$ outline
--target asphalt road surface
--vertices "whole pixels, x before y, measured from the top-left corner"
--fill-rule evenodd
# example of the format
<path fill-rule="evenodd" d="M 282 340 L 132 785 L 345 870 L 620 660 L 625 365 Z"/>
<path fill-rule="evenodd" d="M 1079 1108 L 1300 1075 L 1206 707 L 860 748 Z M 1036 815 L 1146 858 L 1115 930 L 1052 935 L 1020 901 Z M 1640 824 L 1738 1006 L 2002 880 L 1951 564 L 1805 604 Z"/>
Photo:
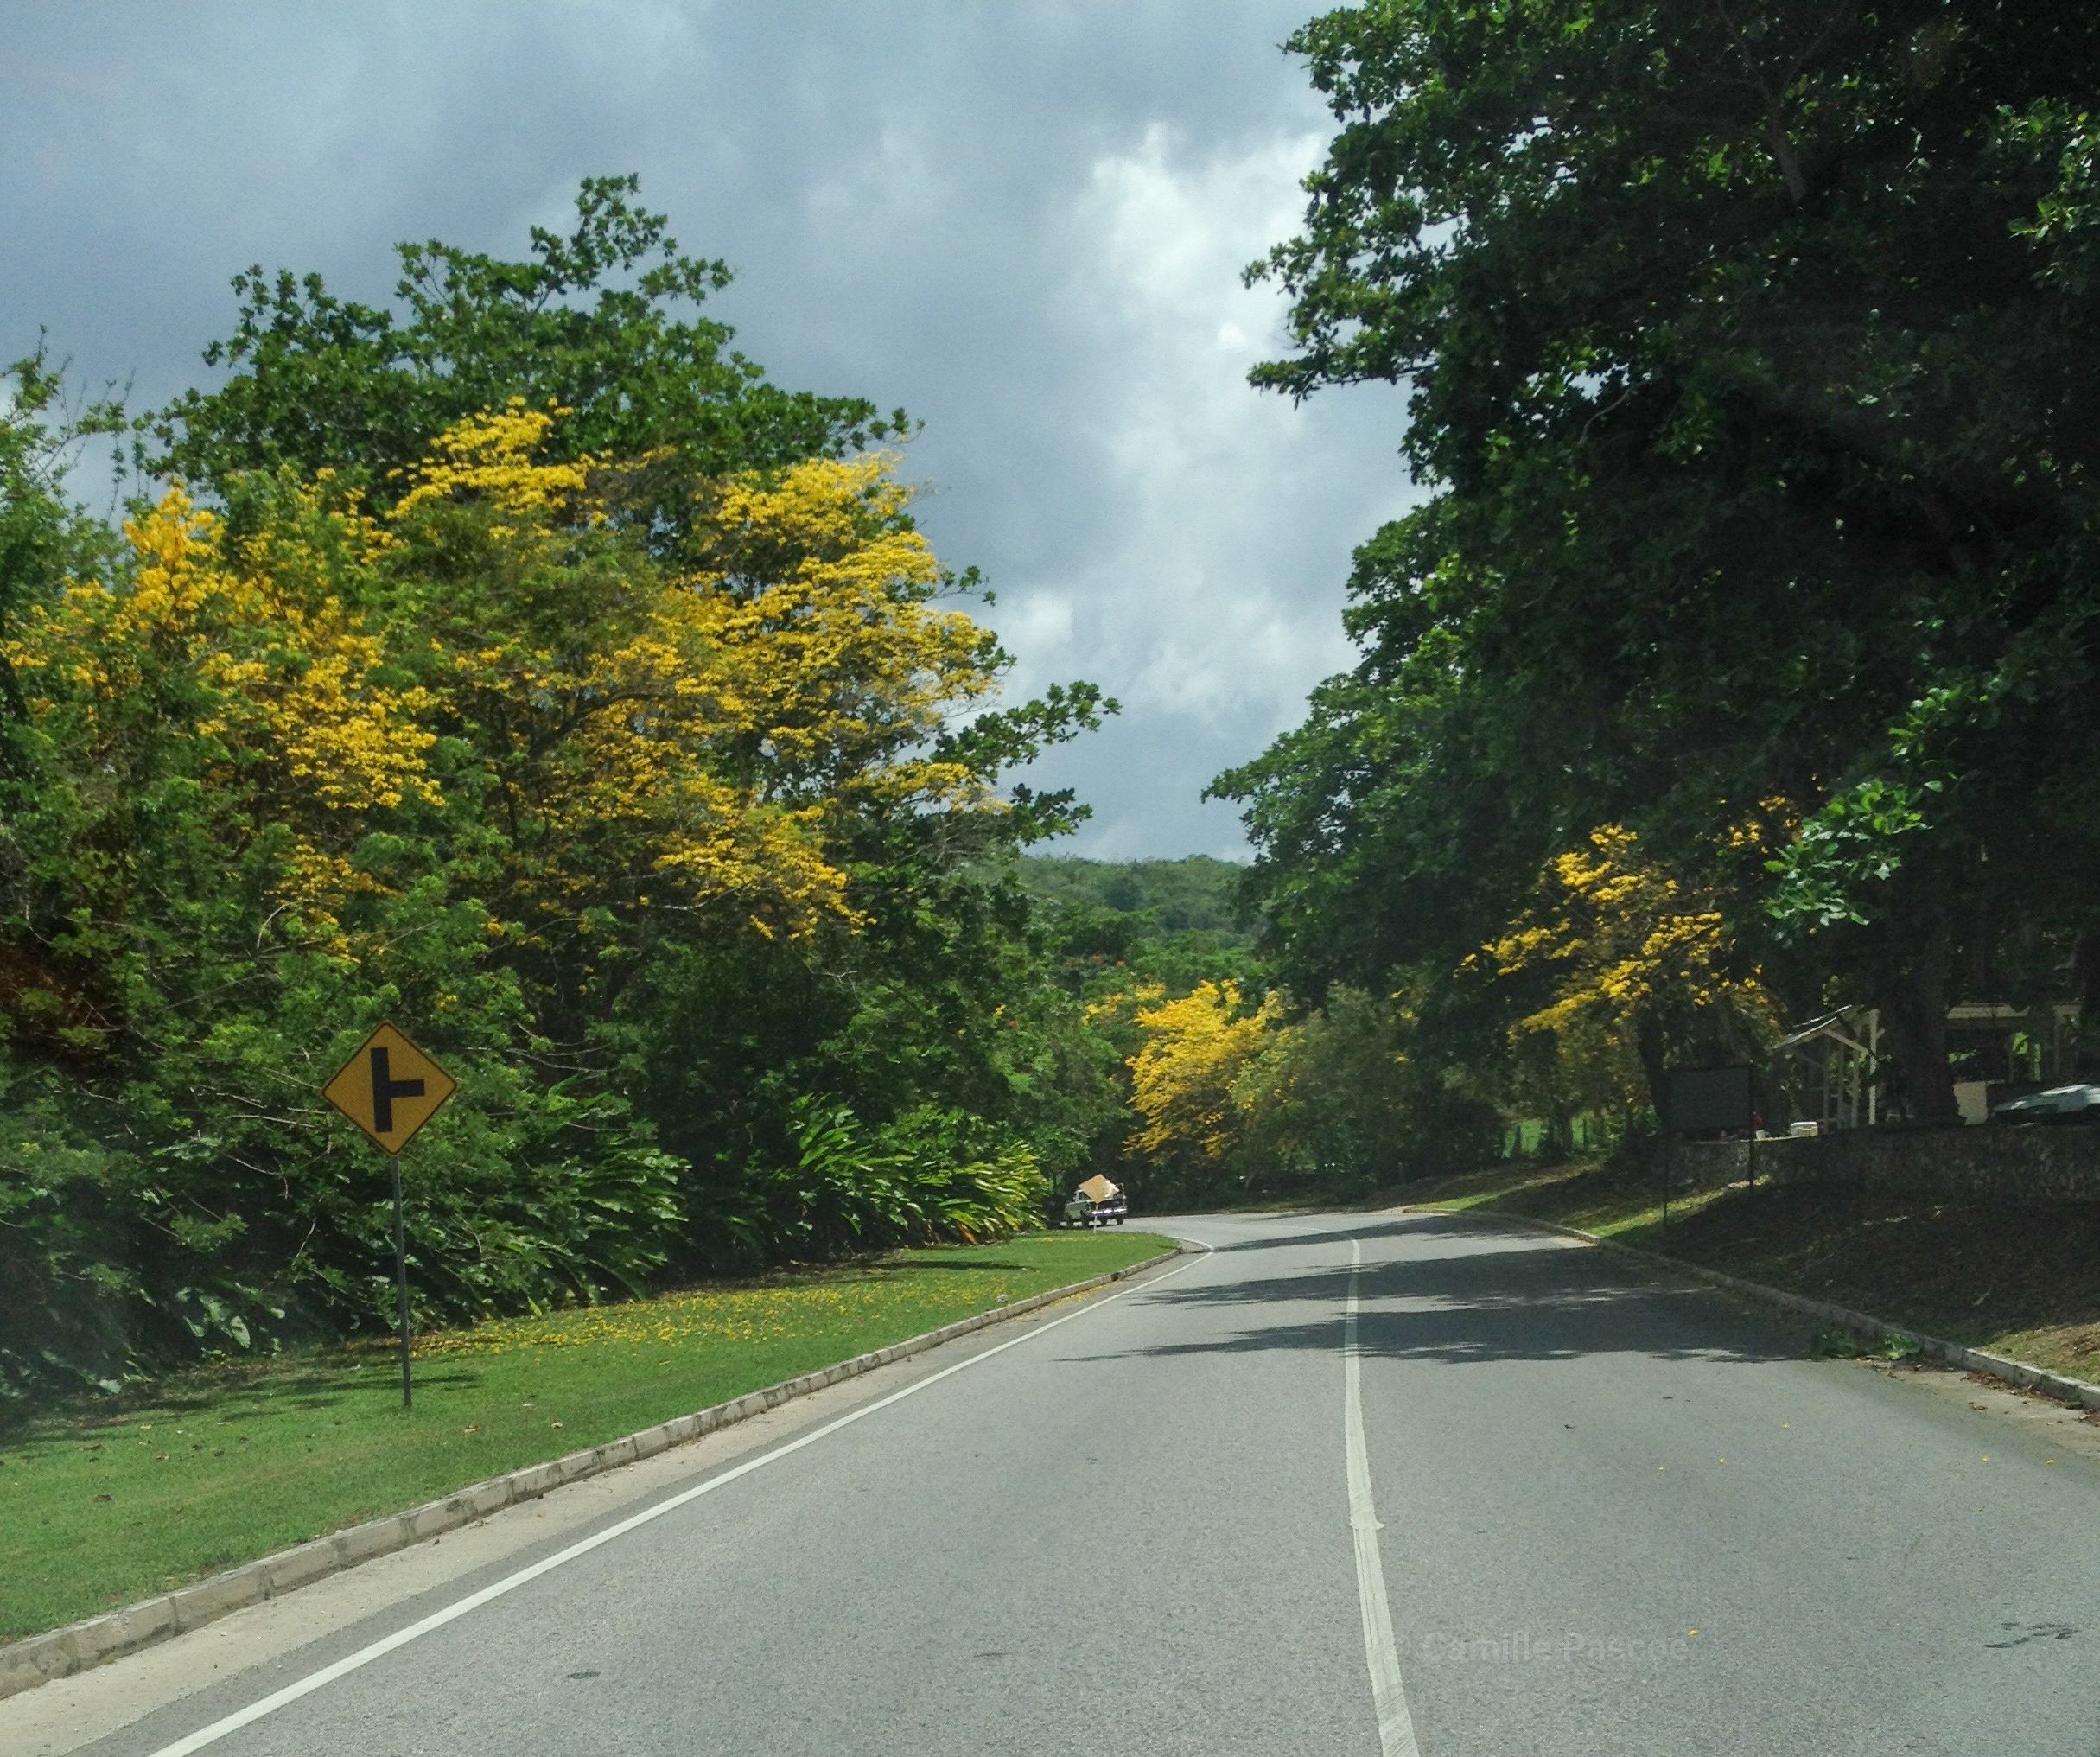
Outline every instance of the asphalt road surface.
<path fill-rule="evenodd" d="M 1212 1247 L 1118 1294 L 1072 1302 L 922 1358 L 733 1464 L 708 1463 L 586 1537 L 511 1558 L 183 1698 L 88 1747 L 110 1757 L 697 1757 L 697 1754 L 1224 1757 L 1594 1757 L 2097 1756 L 2100 1735 L 2100 1466 L 2010 1425 L 1852 1363 L 1804 1359 L 1802 1334 L 1704 1291 L 1654 1285 L 1597 1252 L 1464 1218 L 1291 1215 L 1151 1222 Z"/>

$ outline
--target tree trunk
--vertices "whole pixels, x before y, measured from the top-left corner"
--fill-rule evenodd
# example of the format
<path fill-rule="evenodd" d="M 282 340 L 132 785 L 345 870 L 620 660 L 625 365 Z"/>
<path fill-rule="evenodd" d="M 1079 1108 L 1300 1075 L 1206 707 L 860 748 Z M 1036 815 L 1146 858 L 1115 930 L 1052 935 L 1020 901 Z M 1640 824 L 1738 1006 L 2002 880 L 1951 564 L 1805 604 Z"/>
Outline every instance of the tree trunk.
<path fill-rule="evenodd" d="M 1644 1013 L 1637 1027 L 1636 1048 L 1650 1091 L 1660 1131 L 1667 1133 L 1670 1127 L 1667 1103 L 1666 1044 L 1660 1022 L 1652 1014 Z"/>
<path fill-rule="evenodd" d="M 1958 1124 L 1961 1119 L 1948 1057 L 1944 937 L 1935 933 L 1920 946 L 1906 969 L 1893 977 L 1880 1003 L 1886 1044 L 1894 1065 L 1895 1081 L 1905 1109 L 1912 1120 L 1944 1125 Z"/>
<path fill-rule="evenodd" d="M 2073 965 L 2079 1005 L 2071 1078 L 2090 1080 L 2100 1069 L 2100 931 L 2088 930 L 2078 934 L 2074 947 Z"/>

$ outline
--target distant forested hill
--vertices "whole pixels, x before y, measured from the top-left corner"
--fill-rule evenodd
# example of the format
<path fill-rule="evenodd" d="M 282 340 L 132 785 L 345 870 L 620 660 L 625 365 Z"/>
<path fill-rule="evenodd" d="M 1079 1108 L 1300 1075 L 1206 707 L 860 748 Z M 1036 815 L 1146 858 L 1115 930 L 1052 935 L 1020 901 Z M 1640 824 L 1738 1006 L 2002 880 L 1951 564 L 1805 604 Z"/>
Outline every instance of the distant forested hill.
<path fill-rule="evenodd" d="M 1157 929 L 1167 933 L 1197 932 L 1215 935 L 1221 945 L 1249 946 L 1253 936 L 1238 920 L 1234 898 L 1244 869 L 1230 862 L 1202 855 L 1176 859 L 1110 863 L 1075 857 L 1023 856 L 1019 863 L 1021 882 L 1031 894 L 1050 902 L 1086 904 L 1123 914 L 1152 914 Z"/>

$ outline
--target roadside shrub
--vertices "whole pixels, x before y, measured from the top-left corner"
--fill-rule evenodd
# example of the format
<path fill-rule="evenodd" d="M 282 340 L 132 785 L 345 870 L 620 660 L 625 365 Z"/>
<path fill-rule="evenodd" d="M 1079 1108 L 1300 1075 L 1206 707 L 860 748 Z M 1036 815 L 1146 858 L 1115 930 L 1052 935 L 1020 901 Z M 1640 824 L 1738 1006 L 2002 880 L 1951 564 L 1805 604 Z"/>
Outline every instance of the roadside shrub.
<path fill-rule="evenodd" d="M 696 1266 L 742 1270 L 779 1260 L 821 1260 L 848 1253 L 939 1242 L 975 1242 L 1003 1237 L 1038 1223 L 1049 1187 L 1032 1149 L 1009 1130 L 969 1114 L 934 1106 L 917 1107 L 883 1128 L 869 1127 L 845 1105 L 805 1096 L 786 1105 L 785 1143 L 769 1150 L 761 1146 L 722 1161 L 691 1196 L 691 1243 Z"/>

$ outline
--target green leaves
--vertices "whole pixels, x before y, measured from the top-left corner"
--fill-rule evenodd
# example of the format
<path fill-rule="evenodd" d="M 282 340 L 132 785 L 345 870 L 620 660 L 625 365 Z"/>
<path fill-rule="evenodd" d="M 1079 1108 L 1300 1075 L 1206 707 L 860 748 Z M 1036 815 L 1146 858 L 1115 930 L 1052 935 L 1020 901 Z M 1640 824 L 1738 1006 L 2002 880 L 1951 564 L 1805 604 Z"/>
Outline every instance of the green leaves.
<path fill-rule="evenodd" d="M 1769 869 L 1781 880 L 1767 907 L 1780 922 L 1825 927 L 1847 923 L 1863 927 L 1887 912 L 1886 888 L 1901 869 L 1908 842 L 1932 826 L 1920 805 L 1919 791 L 1874 778 L 1835 797 L 1801 825 L 1794 843 Z"/>
<path fill-rule="evenodd" d="M 1776 807 L 1798 818 L 1800 832 L 1730 923 L 1749 942 L 1781 937 L 1792 1010 L 1862 999 L 1923 1019 L 1945 1011 L 1945 971 L 2033 970 L 2100 930 L 2090 775 L 2100 751 L 2094 662 L 2100 533 L 2100 318 L 2085 296 L 2100 238 L 2090 92 L 2100 81 L 2100 16 L 1970 3 L 1867 7 L 1803 0 L 1669 8 L 1639 0 L 1556 0 L 1516 9 L 1446 0 L 1381 0 L 1318 17 L 1292 40 L 1339 124 L 1300 232 L 1256 268 L 1291 296 L 1290 353 L 1253 376 L 1290 394 L 1372 379 L 1407 388 L 1409 462 L 1433 497 L 1359 551 L 1347 623 L 1363 661 L 1316 692 L 1307 724 L 1218 786 L 1247 803 L 1263 894 L 1294 982 L 1376 981 L 1397 964 L 1448 968 L 1508 920 L 1523 879 L 1603 823 L 1626 823 L 1675 867 L 1695 870 L 1734 821 Z"/>
<path fill-rule="evenodd" d="M 736 1175 L 752 1204 L 741 1220 L 742 1248 L 809 1261 L 841 1253 L 942 1240 L 986 1241 L 1008 1236 L 1037 1221 L 1050 1188 L 1032 1153 L 1014 1133 L 956 1110 L 921 1104 L 881 1130 L 871 1130 L 848 1107 L 805 1094 L 788 1103 L 786 1152 L 752 1158 Z"/>
<path fill-rule="evenodd" d="M 931 557 L 882 457 L 844 455 L 909 424 L 863 402 L 780 390 L 702 309 L 729 272 L 684 253 L 627 177 L 586 181 L 572 228 L 535 231 L 522 262 L 431 242 L 403 245 L 392 302 L 362 305 L 290 272 L 237 276 L 237 324 L 206 356 L 226 375 L 151 418 L 164 467 L 218 504 L 170 492 L 117 537 L 63 503 L 68 428 L 41 353 L 18 366 L 0 438 L 0 1397 L 48 1397 L 201 1351 L 268 1348 L 390 1322 L 394 1295 L 384 1164 L 327 1111 L 315 1088 L 382 1016 L 397 1016 L 461 1078 L 461 1092 L 405 1165 L 411 1289 L 420 1321 L 606 1300 L 705 1265 L 749 1267 L 894 1240 L 999 1236 L 1040 1207 L 1039 1155 L 1064 1172 L 1083 1157 L 1115 1087 L 1008 869 L 1015 849 L 1081 820 L 1070 793 L 996 792 L 1005 774 L 1115 710 L 1086 683 L 964 717 L 1012 664 L 990 631 L 937 601 L 982 590 Z"/>
<path fill-rule="evenodd" d="M 636 177 L 586 178 L 578 193 L 575 228 L 563 235 L 534 227 L 531 258 L 511 262 L 434 241 L 401 245 L 393 309 L 339 299 L 317 276 L 252 268 L 233 279 L 240 309 L 233 334 L 206 349 L 206 362 L 233 370 L 220 390 L 188 392 L 150 419 L 159 469 L 225 493 L 242 473 L 290 466 L 303 478 L 329 468 L 352 478 L 384 506 L 437 435 L 462 418 L 516 398 L 573 411 L 561 430 L 570 456 L 614 455 L 634 467 L 633 519 L 674 547 L 691 518 L 679 486 L 692 476 L 784 466 L 813 455 L 840 454 L 910 429 L 901 411 L 886 417 L 864 400 L 780 391 L 732 346 L 734 331 L 696 311 L 730 280 L 724 264 L 682 255 L 664 217 L 635 206 Z M 644 462 L 659 452 L 676 462 L 670 471 Z"/>

